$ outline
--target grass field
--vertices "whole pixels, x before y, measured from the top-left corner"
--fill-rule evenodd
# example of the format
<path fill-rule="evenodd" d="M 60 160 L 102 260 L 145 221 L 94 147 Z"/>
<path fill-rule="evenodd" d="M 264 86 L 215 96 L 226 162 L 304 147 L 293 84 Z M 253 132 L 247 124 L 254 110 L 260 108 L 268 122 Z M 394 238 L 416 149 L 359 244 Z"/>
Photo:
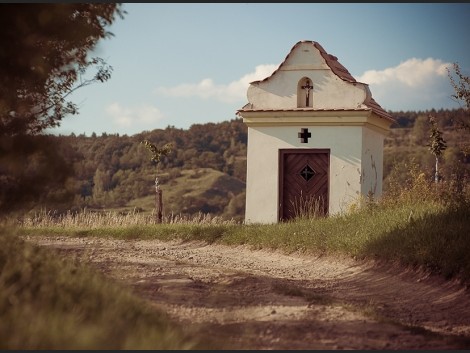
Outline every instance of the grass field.
<path fill-rule="evenodd" d="M 156 224 L 152 214 L 133 212 L 125 214 L 113 212 L 98 213 L 87 211 L 57 215 L 52 212 L 44 212 L 19 220 L 9 220 L 14 228 L 1 228 L 0 261 L 1 270 L 0 283 L 0 348 L 8 349 L 75 348 L 81 349 L 106 347 L 112 349 L 134 348 L 177 349 L 196 347 L 198 343 L 183 335 L 160 314 L 148 311 L 144 304 L 120 288 L 108 284 L 102 278 L 77 264 L 67 263 L 19 241 L 19 235 L 56 235 L 112 237 L 127 239 L 180 239 L 184 241 L 195 240 L 232 245 L 247 244 L 256 249 L 269 248 L 290 252 L 318 253 L 332 255 L 340 253 L 359 258 L 366 258 L 399 263 L 408 266 L 420 267 L 449 279 L 456 278 L 468 286 L 470 281 L 470 188 L 454 189 L 455 185 L 442 183 L 437 185 L 425 181 L 421 174 L 414 174 L 408 183 L 379 201 L 362 200 L 346 214 L 322 218 L 301 218 L 290 222 L 266 225 L 246 225 L 201 213 L 192 217 L 168 218 L 161 224 Z"/>

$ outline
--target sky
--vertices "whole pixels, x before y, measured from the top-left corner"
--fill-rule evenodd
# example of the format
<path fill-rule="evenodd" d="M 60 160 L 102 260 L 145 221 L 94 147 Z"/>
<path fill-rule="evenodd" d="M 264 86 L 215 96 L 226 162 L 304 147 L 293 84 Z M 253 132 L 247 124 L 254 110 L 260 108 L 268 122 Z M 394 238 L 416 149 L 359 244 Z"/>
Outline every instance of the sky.
<path fill-rule="evenodd" d="M 276 70 L 295 44 L 302 40 L 316 41 L 330 54 L 334 55 L 356 80 L 368 84 L 374 99 L 387 111 L 417 111 L 459 108 L 459 104 L 451 98 L 453 91 L 446 68 L 456 61 L 467 76 L 470 71 L 470 3 L 196 3 L 123 3 L 123 10 L 128 11 L 123 19 L 117 18 L 109 29 L 115 36 L 102 40 L 91 56 L 103 57 L 113 68 L 112 78 L 107 82 L 94 84 L 78 89 L 69 98 L 78 105 L 79 115 L 65 117 L 60 127 L 48 130 L 48 133 L 67 135 L 72 133 L 90 136 L 93 132 L 126 135 L 172 126 L 187 129 L 194 124 L 215 123 L 235 119 L 237 110 L 247 103 L 246 93 L 250 82 L 268 77 Z"/>

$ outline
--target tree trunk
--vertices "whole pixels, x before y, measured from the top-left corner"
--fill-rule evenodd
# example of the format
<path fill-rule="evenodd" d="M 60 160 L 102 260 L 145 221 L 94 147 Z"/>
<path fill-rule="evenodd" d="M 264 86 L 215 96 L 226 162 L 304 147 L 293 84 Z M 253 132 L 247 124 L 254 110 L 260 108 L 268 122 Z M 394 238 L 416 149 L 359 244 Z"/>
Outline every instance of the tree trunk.
<path fill-rule="evenodd" d="M 435 183 L 438 183 L 439 181 L 438 163 L 438 159 L 436 156 L 435 169 Z"/>

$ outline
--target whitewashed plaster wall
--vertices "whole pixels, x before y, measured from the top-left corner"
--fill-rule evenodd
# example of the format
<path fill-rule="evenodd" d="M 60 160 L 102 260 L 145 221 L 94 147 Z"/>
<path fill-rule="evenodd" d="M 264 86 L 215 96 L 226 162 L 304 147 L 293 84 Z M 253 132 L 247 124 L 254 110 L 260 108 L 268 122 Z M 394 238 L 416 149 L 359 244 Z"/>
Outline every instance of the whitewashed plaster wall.
<path fill-rule="evenodd" d="M 383 168 L 383 154 L 384 134 L 367 127 L 364 127 L 362 134 L 362 139 L 363 143 L 362 150 L 361 187 L 361 191 L 362 195 L 367 196 L 371 191 L 375 200 L 379 198 L 382 194 Z"/>
<path fill-rule="evenodd" d="M 361 191 L 361 167 L 363 127 L 359 126 L 315 126 L 304 125 L 300 126 L 288 126 L 270 127 L 266 126 L 248 127 L 247 173 L 245 223 L 278 223 L 279 193 L 279 149 L 296 148 L 307 148 L 330 149 L 329 213 L 334 214 L 346 211 L 349 204 L 357 199 Z M 301 127 L 308 128 L 312 135 L 308 143 L 301 143 L 297 135 Z"/>

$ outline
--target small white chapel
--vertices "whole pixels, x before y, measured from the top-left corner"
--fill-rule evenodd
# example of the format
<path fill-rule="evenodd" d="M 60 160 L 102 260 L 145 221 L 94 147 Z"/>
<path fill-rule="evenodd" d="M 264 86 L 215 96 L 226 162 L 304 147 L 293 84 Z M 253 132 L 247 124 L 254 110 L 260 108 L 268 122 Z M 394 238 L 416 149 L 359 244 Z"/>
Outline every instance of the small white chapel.
<path fill-rule="evenodd" d="M 258 81 L 251 82 L 247 92 L 248 103 L 236 112 L 248 128 L 245 223 L 275 223 L 292 219 L 299 215 L 300 203 L 313 201 L 321 214 L 326 216 L 346 212 L 352 203 L 358 202 L 361 197 L 378 199 L 382 193 L 383 165 L 383 141 L 395 119 L 373 99 L 367 84 L 358 82 L 338 60 L 335 56 L 327 53 L 320 44 L 314 41 L 304 40 L 295 44 L 280 65 L 270 76 Z"/>

